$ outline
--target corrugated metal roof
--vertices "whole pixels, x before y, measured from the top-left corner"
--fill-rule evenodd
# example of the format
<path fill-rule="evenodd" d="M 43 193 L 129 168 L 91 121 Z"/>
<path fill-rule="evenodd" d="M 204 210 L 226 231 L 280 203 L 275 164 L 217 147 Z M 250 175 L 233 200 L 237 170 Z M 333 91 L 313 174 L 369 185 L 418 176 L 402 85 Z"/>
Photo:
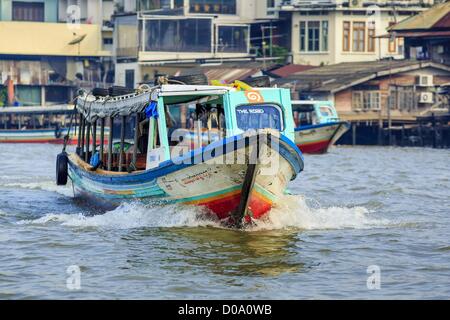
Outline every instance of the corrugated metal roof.
<path fill-rule="evenodd" d="M 401 31 L 396 33 L 397 38 L 398 37 L 412 38 L 429 37 L 443 37 L 447 38 L 450 37 L 450 30 L 448 31 L 430 31 L 426 32 L 422 31 L 417 32 L 407 31 Z"/>
<path fill-rule="evenodd" d="M 446 2 L 444 3 L 438 4 L 426 11 L 424 11 L 417 15 L 406 19 L 388 29 L 389 31 L 412 30 L 420 30 L 433 28 L 437 24 L 443 19 L 447 21 L 446 16 L 450 14 L 450 2 Z M 447 25 L 443 27 L 450 27 L 450 25 Z"/>
<path fill-rule="evenodd" d="M 230 83 L 236 80 L 242 80 L 260 71 L 260 69 L 252 68 L 220 68 L 216 69 L 209 69 L 205 71 L 205 75 L 207 76 L 208 80 L 218 80 L 226 83 Z"/>
<path fill-rule="evenodd" d="M 284 86 L 294 86 L 298 89 L 310 91 L 331 92 L 338 92 L 354 85 L 359 84 L 390 73 L 394 74 L 411 70 L 415 70 L 431 66 L 450 72 L 450 67 L 428 61 L 398 60 L 392 61 L 355 62 L 342 63 L 321 67 L 306 71 L 294 74 L 286 78 L 276 80 L 275 83 Z"/>
<path fill-rule="evenodd" d="M 263 68 L 263 64 L 258 62 L 238 62 L 234 63 L 226 63 L 214 66 L 203 66 L 197 67 L 182 71 L 180 75 L 201 74 L 205 74 L 209 81 L 214 80 L 218 80 L 225 83 L 230 83 L 236 80 L 243 80 L 251 76 L 262 75 L 261 71 Z M 265 67 L 271 67 L 271 63 L 267 63 Z"/>
<path fill-rule="evenodd" d="M 316 68 L 315 66 L 305 65 L 288 64 L 277 69 L 271 70 L 270 72 L 280 77 L 284 78 L 296 73 Z"/>

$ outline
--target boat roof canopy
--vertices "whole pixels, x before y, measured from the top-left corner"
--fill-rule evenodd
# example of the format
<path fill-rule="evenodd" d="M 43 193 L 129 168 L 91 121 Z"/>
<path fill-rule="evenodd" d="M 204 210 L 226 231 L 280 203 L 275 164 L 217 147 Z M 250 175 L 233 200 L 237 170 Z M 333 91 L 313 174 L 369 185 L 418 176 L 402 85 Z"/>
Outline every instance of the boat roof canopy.
<path fill-rule="evenodd" d="M 176 104 L 196 102 L 199 103 L 212 103 L 220 101 L 221 96 L 231 91 L 235 91 L 235 89 L 230 87 L 210 86 L 174 85 L 164 85 L 154 88 L 147 92 L 135 93 L 127 95 L 114 97 L 97 97 L 90 95 L 84 95 L 77 98 L 77 109 L 90 123 L 99 118 L 113 117 L 118 116 L 126 116 L 138 113 L 143 112 L 150 101 L 157 101 L 161 96 L 166 104 Z"/>

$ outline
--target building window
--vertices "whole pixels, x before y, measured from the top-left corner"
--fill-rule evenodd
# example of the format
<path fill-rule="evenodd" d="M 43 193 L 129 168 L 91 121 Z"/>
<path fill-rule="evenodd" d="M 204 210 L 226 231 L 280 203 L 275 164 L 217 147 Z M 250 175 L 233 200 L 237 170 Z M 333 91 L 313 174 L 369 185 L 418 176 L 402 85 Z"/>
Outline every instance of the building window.
<path fill-rule="evenodd" d="M 371 22 L 373 23 L 369 23 L 368 28 L 368 51 L 371 52 L 375 52 L 375 42 L 376 44 L 375 32 L 376 28 L 375 27 L 375 22 Z"/>
<path fill-rule="evenodd" d="M 30 2 L 12 1 L 12 21 L 37 21 L 41 22 L 45 21 L 45 17 L 44 2 Z"/>
<path fill-rule="evenodd" d="M 275 8 L 276 5 L 275 0 L 267 0 L 267 8 Z"/>
<path fill-rule="evenodd" d="M 248 51 L 249 27 L 245 26 L 218 26 L 218 37 L 219 41 L 217 51 L 220 52 L 232 52 L 247 53 Z"/>
<path fill-rule="evenodd" d="M 328 51 L 328 21 L 322 21 L 322 36 L 321 51 Z"/>
<path fill-rule="evenodd" d="M 115 19 L 115 27 L 116 31 L 115 33 L 116 49 L 116 53 L 118 57 L 137 57 L 139 48 L 138 33 L 138 21 L 135 16 L 117 16 Z"/>
<path fill-rule="evenodd" d="M 316 21 L 308 21 L 307 26 L 308 24 L 308 33 L 307 31 L 308 37 L 308 51 L 320 51 L 320 22 Z"/>
<path fill-rule="evenodd" d="M 353 22 L 353 51 L 356 52 L 364 52 L 365 50 L 365 22 Z"/>
<path fill-rule="evenodd" d="M 389 38 L 388 41 L 388 52 L 391 53 L 396 53 L 397 51 L 397 41 L 394 33 L 392 33 Z M 389 27 L 393 26 L 396 23 L 394 22 L 389 22 Z"/>
<path fill-rule="evenodd" d="M 306 22 L 302 21 L 301 23 L 300 21 L 300 51 L 306 51 Z"/>
<path fill-rule="evenodd" d="M 16 86 L 16 93 L 15 91 L 17 103 L 18 102 L 21 106 L 37 106 L 41 105 L 41 87 L 39 86 L 17 85 Z"/>
<path fill-rule="evenodd" d="M 347 52 L 350 51 L 350 22 L 346 21 L 344 21 L 343 24 L 343 51 Z"/>
<path fill-rule="evenodd" d="M 328 52 L 329 26 L 328 21 L 299 21 L 300 41 L 300 52 Z"/>
<path fill-rule="evenodd" d="M 65 86 L 57 86 L 53 85 L 50 87 L 46 87 L 45 90 L 45 96 L 46 104 L 64 104 L 69 103 L 70 97 L 69 91 L 69 87 Z"/>
<path fill-rule="evenodd" d="M 236 14 L 236 0 L 190 0 L 190 8 L 189 6 L 190 13 L 199 13 L 220 14 Z"/>
<path fill-rule="evenodd" d="M 138 10 L 141 11 L 163 10 L 176 9 L 183 8 L 184 6 L 184 0 L 174 0 L 172 5 L 172 0 L 138 0 L 137 5 Z"/>
<path fill-rule="evenodd" d="M 396 47 L 396 39 L 392 37 L 390 37 L 388 41 L 389 41 L 388 49 L 389 53 L 395 53 L 397 52 Z"/>
<path fill-rule="evenodd" d="M 300 29 L 300 51 L 318 52 L 321 51 L 328 51 L 328 21 L 302 21 L 299 23 Z"/>
<path fill-rule="evenodd" d="M 145 51 L 176 52 L 212 52 L 211 44 L 212 40 L 212 24 L 211 19 L 183 19 L 179 20 L 165 19 L 159 20 L 145 20 L 145 32 L 146 36 L 145 43 Z"/>
<path fill-rule="evenodd" d="M 408 112 L 412 112 L 417 110 L 417 100 L 415 99 L 414 86 L 390 86 L 389 91 L 388 102 L 391 110 L 399 109 L 397 110 Z"/>
<path fill-rule="evenodd" d="M 352 108 L 354 109 L 365 110 L 365 111 L 372 110 L 379 110 L 380 108 L 380 92 L 378 91 L 353 91 L 352 94 Z"/>

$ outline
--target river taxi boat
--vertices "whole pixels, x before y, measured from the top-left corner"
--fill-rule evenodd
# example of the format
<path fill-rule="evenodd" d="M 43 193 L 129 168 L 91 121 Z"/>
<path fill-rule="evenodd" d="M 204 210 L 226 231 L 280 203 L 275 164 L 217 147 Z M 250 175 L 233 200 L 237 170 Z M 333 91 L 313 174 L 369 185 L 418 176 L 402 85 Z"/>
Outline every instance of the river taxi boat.
<path fill-rule="evenodd" d="M 284 89 L 262 88 L 247 90 L 225 86 L 169 85 L 165 84 L 121 96 L 111 97 L 95 96 L 84 94 L 77 98 L 76 109 L 80 116 L 80 123 L 76 153 L 61 152 L 57 159 L 57 183 L 62 186 L 70 180 L 76 197 L 93 201 L 97 205 L 117 206 L 126 201 L 138 200 L 155 204 L 177 203 L 204 207 L 207 213 L 228 224 L 239 226 L 263 217 L 275 206 L 286 191 L 287 184 L 303 170 L 303 158 L 301 152 L 294 143 L 294 127 L 289 90 Z M 99 134 L 100 144 L 95 143 Z M 108 137 L 104 134 L 109 128 Z"/>
<path fill-rule="evenodd" d="M 8 107 L 0 108 L 0 143 L 51 143 L 62 144 L 64 141 L 64 137 L 68 132 L 67 126 L 74 111 L 73 107 L 65 106 L 50 106 L 48 107 Z"/>
<path fill-rule="evenodd" d="M 327 152 L 330 146 L 334 145 L 350 128 L 349 123 L 340 120 L 336 110 L 331 101 L 292 101 L 292 105 L 295 127 L 295 142 L 303 153 L 318 154 L 322 154 Z"/>

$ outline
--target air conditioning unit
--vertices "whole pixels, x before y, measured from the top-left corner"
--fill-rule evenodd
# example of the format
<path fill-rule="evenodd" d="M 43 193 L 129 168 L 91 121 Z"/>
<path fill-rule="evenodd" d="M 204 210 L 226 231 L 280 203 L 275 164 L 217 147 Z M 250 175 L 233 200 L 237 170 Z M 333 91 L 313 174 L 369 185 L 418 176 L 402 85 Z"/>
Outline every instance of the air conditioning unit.
<path fill-rule="evenodd" d="M 433 76 L 431 75 L 420 75 L 416 76 L 416 84 L 417 86 L 426 87 L 433 86 Z"/>
<path fill-rule="evenodd" d="M 431 92 L 421 92 L 420 95 L 419 99 L 419 103 L 433 103 L 434 101 L 433 93 Z"/>

